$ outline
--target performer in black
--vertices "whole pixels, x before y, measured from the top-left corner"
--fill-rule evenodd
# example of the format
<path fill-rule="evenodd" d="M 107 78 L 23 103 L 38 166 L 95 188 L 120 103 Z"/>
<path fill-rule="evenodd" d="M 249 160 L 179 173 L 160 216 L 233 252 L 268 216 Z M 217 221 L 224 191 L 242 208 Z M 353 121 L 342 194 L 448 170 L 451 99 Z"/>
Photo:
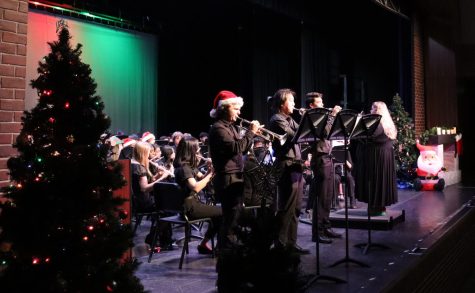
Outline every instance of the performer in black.
<path fill-rule="evenodd" d="M 334 232 L 331 228 L 329 217 L 331 206 L 331 202 L 335 192 L 334 188 L 335 184 L 334 171 L 331 153 L 331 141 L 324 139 L 316 142 L 312 158 L 311 166 L 313 170 L 315 181 L 317 200 L 314 209 L 314 215 L 312 223 L 312 240 L 327 244 L 332 242 L 331 238 L 341 238 L 341 234 Z M 323 94 L 316 92 L 311 92 L 306 95 L 308 100 L 313 99 L 312 103 L 306 102 L 310 105 L 313 104 L 315 108 L 323 108 Z M 335 117 L 342 107 L 335 105 L 330 114 L 325 129 L 325 133 L 329 133 Z M 318 225 L 319 231 L 316 231 L 315 221 L 318 221 Z M 318 218 L 314 216 L 317 208 Z"/>
<path fill-rule="evenodd" d="M 392 119 L 385 103 L 381 101 L 377 101 L 372 104 L 371 114 L 377 114 L 381 115 L 380 123 L 373 134 L 365 145 L 361 144 L 356 148 L 358 161 L 355 175 L 356 179 L 356 196 L 359 201 L 368 203 L 371 216 L 379 216 L 386 215 L 386 206 L 396 203 L 398 199 L 396 170 L 394 156 L 393 140 L 397 139 L 397 130 Z M 371 198 L 371 202 L 367 201 Z"/>
<path fill-rule="evenodd" d="M 270 120 L 270 130 L 278 134 L 287 134 L 288 138 L 282 146 L 278 140 L 274 140 L 273 145 L 276 160 L 274 164 L 280 175 L 278 178 L 278 186 L 276 210 L 277 228 L 277 236 L 274 243 L 275 249 L 289 249 L 292 251 L 303 254 L 308 254 L 309 250 L 303 249 L 297 245 L 297 230 L 304 185 L 303 172 L 301 161 L 301 154 L 299 144 L 292 144 L 292 139 L 299 126 L 291 117 L 295 104 L 294 99 L 295 93 L 289 89 L 279 89 L 269 101 L 274 112 Z"/>
<path fill-rule="evenodd" d="M 218 119 L 211 127 L 209 133 L 209 149 L 215 172 L 215 176 L 213 182 L 215 190 L 216 199 L 221 202 L 223 214 L 223 218 L 222 231 L 219 243 L 221 248 L 232 248 L 239 244 L 236 235 L 237 221 L 243 205 L 243 170 L 244 166 L 243 155 L 246 154 L 252 145 L 253 138 L 258 131 L 260 124 L 256 121 L 251 121 L 247 132 L 241 137 L 235 123 L 240 114 L 240 110 L 243 105 L 243 98 L 236 96 L 233 92 L 227 91 L 220 91 L 214 100 L 214 106 L 210 113 L 210 117 Z"/>

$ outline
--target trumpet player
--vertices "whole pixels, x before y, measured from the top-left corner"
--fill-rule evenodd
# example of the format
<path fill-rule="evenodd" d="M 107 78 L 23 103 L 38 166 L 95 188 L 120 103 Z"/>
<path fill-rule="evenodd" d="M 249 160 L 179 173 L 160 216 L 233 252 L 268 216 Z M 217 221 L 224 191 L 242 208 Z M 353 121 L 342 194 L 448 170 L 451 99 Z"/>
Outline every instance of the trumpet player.
<path fill-rule="evenodd" d="M 248 129 L 242 137 L 239 133 L 239 129 L 235 123 L 239 117 L 241 109 L 244 103 L 242 98 L 229 91 L 220 91 L 214 99 L 213 108 L 210 112 L 210 116 L 216 119 L 209 132 L 209 152 L 214 168 L 215 174 L 213 182 L 215 190 L 216 199 L 221 202 L 223 214 L 223 219 L 221 232 L 219 236 L 219 246 L 224 249 L 230 249 L 234 248 L 240 244 L 236 236 L 238 219 L 243 207 L 243 197 L 244 181 L 243 172 L 244 164 L 243 157 L 251 148 L 254 136 L 258 133 L 260 126 L 259 121 L 250 121 Z"/>
<path fill-rule="evenodd" d="M 274 244 L 274 249 L 282 249 L 301 254 L 308 254 L 310 251 L 302 248 L 297 244 L 297 238 L 298 218 L 300 213 L 300 209 L 304 186 L 303 171 L 301 164 L 301 155 L 300 146 L 291 142 L 299 126 L 292 118 L 291 115 L 294 110 L 295 104 L 294 99 L 295 93 L 290 89 L 279 89 L 269 101 L 272 109 L 274 113 L 270 120 L 270 126 L 271 130 L 278 134 L 285 134 L 289 137 L 283 145 L 279 143 L 273 144 L 276 158 L 275 165 L 280 174 L 277 183 L 278 188 L 276 210 L 277 229 Z"/>
<path fill-rule="evenodd" d="M 313 155 L 311 162 L 311 167 L 313 171 L 315 183 L 315 191 L 310 191 L 315 194 L 310 194 L 309 197 L 316 197 L 314 204 L 312 222 L 312 240 L 327 244 L 332 243 L 332 238 L 341 238 L 341 234 L 337 233 L 331 229 L 329 217 L 332 199 L 334 194 L 334 182 L 335 178 L 331 153 L 331 144 L 329 140 L 323 139 L 315 143 L 311 151 Z M 323 94 L 316 92 L 311 92 L 306 95 L 306 104 L 311 108 L 323 108 Z M 325 128 L 325 133 L 329 132 L 333 123 L 334 118 L 341 109 L 341 107 L 337 105 L 333 107 Z"/>

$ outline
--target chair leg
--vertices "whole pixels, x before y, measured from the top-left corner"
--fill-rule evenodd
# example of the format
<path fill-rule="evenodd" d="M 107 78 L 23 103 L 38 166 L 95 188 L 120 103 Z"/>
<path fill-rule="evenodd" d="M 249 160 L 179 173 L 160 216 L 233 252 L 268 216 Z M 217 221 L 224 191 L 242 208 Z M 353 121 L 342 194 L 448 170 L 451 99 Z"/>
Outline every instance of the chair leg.
<path fill-rule="evenodd" d="M 212 254 L 212 257 L 214 258 L 216 257 L 215 248 L 214 241 L 214 237 L 215 236 L 211 237 Z M 210 226 L 211 224 L 211 228 L 213 228 L 212 226 L 213 224 L 211 220 L 209 223 Z"/>
<path fill-rule="evenodd" d="M 148 263 L 150 263 L 153 255 L 155 251 L 155 249 L 154 249 L 156 245 L 158 234 L 159 224 L 158 226 L 158 221 L 153 221 L 152 223 L 152 227 L 151 231 L 153 230 L 152 240 L 150 246 L 150 252 L 148 260 Z"/>
<path fill-rule="evenodd" d="M 179 269 L 182 269 L 183 259 L 184 261 L 185 251 L 187 255 L 188 254 L 188 250 L 189 234 L 191 233 L 190 228 L 186 223 L 185 226 L 185 233 L 184 242 L 181 255 L 179 266 Z"/>
<path fill-rule="evenodd" d="M 143 215 L 136 215 L 135 218 L 135 225 L 133 231 L 134 235 L 135 234 L 138 227 L 140 225 L 143 218 Z"/>

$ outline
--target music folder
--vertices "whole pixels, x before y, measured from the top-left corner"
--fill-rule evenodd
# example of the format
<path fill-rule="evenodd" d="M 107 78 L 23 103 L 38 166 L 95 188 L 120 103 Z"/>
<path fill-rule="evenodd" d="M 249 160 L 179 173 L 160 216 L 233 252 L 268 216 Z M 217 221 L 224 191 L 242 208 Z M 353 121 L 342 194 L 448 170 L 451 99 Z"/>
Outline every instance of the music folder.
<path fill-rule="evenodd" d="M 324 133 L 328 118 L 328 114 L 332 111 L 326 108 L 314 108 L 306 111 L 301 118 L 298 129 L 294 137 L 292 142 L 294 143 L 314 142 L 324 138 Z"/>

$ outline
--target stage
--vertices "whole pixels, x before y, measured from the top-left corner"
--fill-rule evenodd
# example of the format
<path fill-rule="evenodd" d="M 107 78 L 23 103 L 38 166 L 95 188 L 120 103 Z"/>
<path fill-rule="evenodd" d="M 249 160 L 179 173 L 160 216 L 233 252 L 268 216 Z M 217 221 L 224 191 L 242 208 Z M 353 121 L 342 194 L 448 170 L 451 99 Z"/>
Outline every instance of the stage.
<path fill-rule="evenodd" d="M 365 263 L 370 267 L 361 267 L 353 263 L 345 262 L 330 268 L 328 267 L 345 257 L 345 236 L 341 239 L 337 239 L 331 244 L 320 244 L 320 274 L 337 277 L 347 282 L 342 284 L 336 284 L 322 281 L 310 283 L 306 292 L 407 292 L 417 290 L 431 292 L 442 292 L 447 289 L 458 293 L 457 284 L 461 289 L 475 270 L 472 264 L 475 259 L 475 219 L 475 211 L 473 205 L 475 201 L 475 188 L 456 184 L 447 187 L 443 192 L 403 190 L 398 191 L 399 201 L 388 209 L 388 217 L 381 220 L 385 229 L 372 228 L 371 243 L 385 245 L 390 249 L 381 249 L 371 246 L 366 254 L 354 245 L 368 242 L 368 233 L 365 226 L 357 227 L 350 225 L 348 232 L 350 258 Z M 178 269 L 181 247 L 154 255 L 151 264 L 147 262 L 148 252 L 143 240 L 149 229 L 149 222 L 145 221 L 138 229 L 135 241 L 134 254 L 141 263 L 136 274 L 141 280 L 146 290 L 153 292 L 216 292 L 215 283 L 217 275 L 215 269 L 216 260 L 208 256 L 199 255 L 196 250 L 197 241 L 190 242 L 190 253 L 185 259 L 182 270 Z M 311 226 L 300 222 L 298 233 L 298 244 L 304 248 L 310 249 L 311 254 L 301 256 L 301 276 L 302 284 L 306 284 L 316 271 L 315 243 L 311 242 Z M 361 225 L 367 220 L 363 203 L 358 203 L 361 209 L 348 211 L 355 216 L 361 217 Z M 183 229 L 178 229 L 174 231 L 174 238 L 180 238 Z M 345 234 L 345 228 L 334 228 L 337 232 Z M 473 281 L 469 288 L 466 292 L 475 291 Z"/>

